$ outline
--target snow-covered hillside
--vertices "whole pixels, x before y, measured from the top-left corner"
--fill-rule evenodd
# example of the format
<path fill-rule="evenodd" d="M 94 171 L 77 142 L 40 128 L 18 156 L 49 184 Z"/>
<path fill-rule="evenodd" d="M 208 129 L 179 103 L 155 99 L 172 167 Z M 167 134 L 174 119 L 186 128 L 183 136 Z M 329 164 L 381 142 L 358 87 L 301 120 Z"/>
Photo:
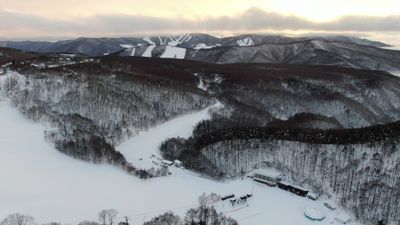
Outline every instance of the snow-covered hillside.
<path fill-rule="evenodd" d="M 384 43 L 351 37 L 340 36 L 312 37 L 293 37 L 258 35 L 243 35 L 231 37 L 218 38 L 203 34 L 187 34 L 175 36 L 156 36 L 137 39 L 126 39 L 109 41 L 107 46 L 102 53 L 104 53 L 121 56 L 129 56 L 159 58 L 175 58 L 192 60 L 210 63 L 226 64 L 233 63 L 273 63 L 319 65 L 332 65 L 351 68 L 379 70 L 391 71 L 399 69 L 400 52 L 398 48 L 384 44 Z M 81 53 L 95 56 L 89 48 L 83 52 L 79 52 L 80 49 L 73 50 L 67 49 L 62 52 Z M 11 47 L 19 48 L 25 50 L 29 50 L 30 45 L 35 46 L 35 43 L 27 43 L 27 48 L 21 48 L 20 46 L 9 43 Z M 104 46 L 103 40 L 97 40 L 100 46 Z M 60 52 L 61 47 L 51 51 Z M 116 46 L 114 42 L 119 43 Z"/>
<path fill-rule="evenodd" d="M 400 77 L 400 71 L 394 71 L 390 72 L 391 74 L 396 76 Z"/>
<path fill-rule="evenodd" d="M 41 223 L 53 221 L 58 221 L 64 223 L 75 223 L 85 219 L 95 220 L 97 212 L 105 208 L 116 208 L 119 212 L 119 216 L 129 216 L 133 225 L 141 224 L 146 220 L 167 210 L 172 210 L 182 215 L 187 208 L 196 206 L 197 197 L 203 192 L 215 192 L 221 194 L 227 194 L 234 193 L 238 195 L 253 192 L 255 196 L 248 202 L 248 206 L 233 208 L 227 204 L 218 204 L 217 208 L 236 219 L 243 225 L 287 225 L 336 224 L 331 222 L 335 214 L 323 206 L 323 201 L 314 201 L 294 195 L 276 188 L 271 188 L 264 185 L 254 183 L 248 179 L 240 179 L 225 183 L 219 183 L 200 177 L 186 170 L 173 168 L 171 176 L 146 180 L 141 180 L 131 176 L 113 167 L 105 165 L 95 165 L 72 159 L 54 149 L 44 138 L 45 126 L 32 122 L 24 117 L 6 101 L 0 101 L 0 163 L 4 169 L 0 170 L 1 183 L 0 188 L 0 219 L 4 218 L 8 214 L 16 212 L 31 214 Z M 188 136 L 193 125 L 200 120 L 208 117 L 206 110 L 170 121 L 120 145 L 119 149 L 125 153 L 128 159 L 135 159 L 151 152 L 157 152 L 156 148 L 163 138 L 171 136 Z M 305 218 L 303 214 L 305 209 L 311 207 L 322 211 L 327 217 L 323 222 L 313 222 Z M 175 131 L 178 125 L 180 130 Z"/>

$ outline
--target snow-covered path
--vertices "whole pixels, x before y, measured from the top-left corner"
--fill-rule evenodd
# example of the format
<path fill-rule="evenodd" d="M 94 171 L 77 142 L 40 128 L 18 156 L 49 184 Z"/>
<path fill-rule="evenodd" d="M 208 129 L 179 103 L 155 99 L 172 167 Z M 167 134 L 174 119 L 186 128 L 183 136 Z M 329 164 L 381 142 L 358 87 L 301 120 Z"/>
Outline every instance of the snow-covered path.
<path fill-rule="evenodd" d="M 160 157 L 158 149 L 162 141 L 168 138 L 177 137 L 187 138 L 187 137 L 191 136 L 194 127 L 197 123 L 210 117 L 208 111 L 212 108 L 217 108 L 223 106 L 219 102 L 198 112 L 182 116 L 171 120 L 147 131 L 120 144 L 116 149 L 123 154 L 127 160 L 137 167 L 147 169 L 154 166 L 151 162 L 150 156 L 153 155 Z"/>
<path fill-rule="evenodd" d="M 18 212 L 33 215 L 39 223 L 55 221 L 66 223 L 76 223 L 82 220 L 96 220 L 97 212 L 106 208 L 116 208 L 119 212 L 119 216 L 130 216 L 134 225 L 142 224 L 146 220 L 169 209 L 183 215 L 185 209 L 196 205 L 198 196 L 203 192 L 215 192 L 221 194 L 234 193 L 238 195 L 254 191 L 254 196 L 249 202 L 249 207 L 237 210 L 228 205 L 219 204 L 218 208 L 236 219 L 243 225 L 306 225 L 317 224 L 326 225 L 331 224 L 333 213 L 323 207 L 321 201 L 315 202 L 305 198 L 299 197 L 281 190 L 254 183 L 248 179 L 234 181 L 226 183 L 219 183 L 202 178 L 189 171 L 178 169 L 173 169 L 173 175 L 149 180 L 143 180 L 130 176 L 115 168 L 105 165 L 95 165 L 73 159 L 56 151 L 51 144 L 45 141 L 43 133 L 45 129 L 43 125 L 31 122 L 22 115 L 7 102 L 0 100 L 0 221 L 8 214 Z M 118 148 L 126 154 L 128 159 L 133 161 L 148 151 L 156 152 L 156 148 L 164 138 L 176 135 L 189 135 L 194 122 L 207 117 L 207 112 L 203 111 L 175 119 L 149 131 L 122 144 Z M 305 207 L 311 207 L 319 209 L 327 214 L 328 218 L 322 222 L 312 222 L 304 218 L 303 213 Z M 138 150 L 133 153 L 133 148 Z"/>

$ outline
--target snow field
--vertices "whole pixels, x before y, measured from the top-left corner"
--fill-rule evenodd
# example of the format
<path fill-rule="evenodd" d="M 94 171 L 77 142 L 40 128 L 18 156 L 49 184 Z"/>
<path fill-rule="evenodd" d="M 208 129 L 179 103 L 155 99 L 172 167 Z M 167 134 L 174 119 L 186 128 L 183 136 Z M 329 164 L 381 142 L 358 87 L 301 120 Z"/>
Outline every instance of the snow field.
<path fill-rule="evenodd" d="M 170 46 L 166 46 L 165 52 L 159 57 L 162 58 L 171 58 L 184 59 L 186 55 L 186 50 L 187 49 L 178 47 Z"/>

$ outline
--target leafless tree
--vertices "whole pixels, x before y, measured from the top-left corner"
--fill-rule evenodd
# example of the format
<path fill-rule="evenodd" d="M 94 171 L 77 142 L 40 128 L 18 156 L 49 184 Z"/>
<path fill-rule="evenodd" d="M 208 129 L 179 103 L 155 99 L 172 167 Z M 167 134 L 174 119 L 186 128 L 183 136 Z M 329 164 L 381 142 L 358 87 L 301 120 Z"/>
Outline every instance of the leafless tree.
<path fill-rule="evenodd" d="M 182 219 L 177 215 L 176 215 L 171 212 L 167 212 L 163 214 L 156 217 L 149 221 L 144 223 L 143 225 L 183 225 Z"/>
<path fill-rule="evenodd" d="M 202 207 L 207 207 L 212 205 L 221 200 L 221 196 L 215 193 L 211 193 L 207 195 L 208 194 L 204 193 L 198 198 L 199 205 Z"/>
<path fill-rule="evenodd" d="M 117 217 L 118 213 L 117 210 L 113 209 L 107 209 L 100 211 L 98 214 L 98 218 L 101 224 L 104 225 L 113 225 L 116 217 Z"/>
<path fill-rule="evenodd" d="M 36 225 L 36 224 L 33 217 L 28 215 L 22 215 L 18 213 L 16 213 L 10 215 L 1 222 L 0 225 Z"/>
<path fill-rule="evenodd" d="M 106 210 L 103 210 L 98 213 L 98 218 L 99 222 L 103 225 L 106 225 Z"/>
<path fill-rule="evenodd" d="M 99 223 L 94 221 L 90 221 L 84 220 L 86 221 L 82 221 L 77 225 L 99 225 Z"/>
<path fill-rule="evenodd" d="M 51 223 L 41 224 L 44 225 L 63 225 L 59 222 L 49 222 Z"/>

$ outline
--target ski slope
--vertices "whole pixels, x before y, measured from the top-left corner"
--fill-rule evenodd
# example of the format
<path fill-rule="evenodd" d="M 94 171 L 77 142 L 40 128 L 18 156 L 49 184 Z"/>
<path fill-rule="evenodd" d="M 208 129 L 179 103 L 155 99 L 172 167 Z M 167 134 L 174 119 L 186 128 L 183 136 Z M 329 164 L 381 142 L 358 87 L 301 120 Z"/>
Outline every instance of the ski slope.
<path fill-rule="evenodd" d="M 148 57 L 148 58 L 152 57 L 152 53 L 153 49 L 157 46 L 155 45 L 149 45 L 146 49 L 144 53 L 143 52 L 142 57 Z M 132 56 L 132 53 L 131 54 Z"/>
<path fill-rule="evenodd" d="M 193 36 L 190 34 L 183 34 L 185 35 L 177 36 L 171 36 L 169 37 L 170 41 L 168 42 L 168 46 L 176 46 L 185 42 L 187 42 L 191 40 Z"/>
<path fill-rule="evenodd" d="M 166 46 L 166 48 L 164 52 L 160 57 L 161 58 L 171 58 L 180 59 L 184 59 L 186 55 L 186 50 L 187 49 L 178 47 L 170 46 Z"/>
<path fill-rule="evenodd" d="M 253 40 L 249 37 L 247 37 L 241 40 L 238 40 L 237 42 L 238 46 L 242 46 L 240 47 L 247 46 L 253 46 L 254 44 Z"/>
<path fill-rule="evenodd" d="M 211 108 L 218 108 L 223 106 L 218 101 L 216 104 L 200 111 L 195 113 L 182 116 L 171 120 L 136 136 L 124 142 L 117 147 L 117 150 L 121 152 L 129 162 L 139 168 L 146 169 L 157 166 L 151 162 L 155 160 L 151 156 L 153 155 L 160 159 L 161 157 L 158 150 L 162 141 L 168 138 L 177 137 L 188 138 L 192 134 L 193 128 L 196 124 L 202 120 L 211 118 L 208 112 Z"/>
<path fill-rule="evenodd" d="M 236 219 L 243 225 L 313 225 L 318 224 L 325 225 L 332 224 L 334 214 L 322 205 L 323 201 L 314 201 L 294 195 L 276 188 L 272 188 L 254 182 L 246 178 L 224 183 L 215 182 L 201 177 L 187 170 L 176 168 L 171 168 L 172 176 L 143 180 L 128 175 L 119 169 L 106 165 L 96 165 L 73 159 L 58 152 L 44 137 L 45 126 L 28 120 L 6 101 L 0 101 L 0 177 L 1 181 L 0 190 L 0 220 L 12 213 L 18 212 L 33 215 L 39 224 L 56 221 L 66 224 L 75 224 L 82 220 L 96 220 L 98 211 L 107 208 L 116 208 L 119 212 L 119 220 L 124 216 L 129 216 L 133 225 L 138 225 L 161 213 L 171 210 L 182 216 L 187 208 L 196 206 L 198 196 L 204 192 L 208 193 L 213 192 L 223 195 L 233 193 L 237 195 L 253 192 L 254 196 L 248 201 L 248 205 L 232 208 L 229 203 L 215 205 L 219 210 Z M 118 146 L 118 150 L 122 151 L 131 162 L 136 163 L 137 158 L 141 157 L 145 158 L 152 154 L 158 154 L 157 146 L 167 137 L 180 136 L 187 137 L 191 132 L 193 126 L 200 120 L 209 117 L 207 109 L 177 118 L 130 139 Z M 314 208 L 319 210 L 328 217 L 322 222 L 313 222 L 305 218 L 303 214 L 306 208 Z M 145 162 L 143 166 L 149 166 Z"/>

